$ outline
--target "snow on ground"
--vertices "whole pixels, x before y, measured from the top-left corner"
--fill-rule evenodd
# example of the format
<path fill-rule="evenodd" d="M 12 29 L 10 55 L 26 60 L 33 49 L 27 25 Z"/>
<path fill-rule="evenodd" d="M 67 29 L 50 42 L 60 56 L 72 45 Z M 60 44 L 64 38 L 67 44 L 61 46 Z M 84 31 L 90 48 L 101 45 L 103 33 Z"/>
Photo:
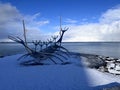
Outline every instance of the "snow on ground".
<path fill-rule="evenodd" d="M 89 80 L 88 79 L 90 86 L 96 86 L 103 85 L 116 82 L 116 83 L 120 83 L 120 79 L 119 81 L 120 77 L 118 74 L 118 76 L 116 75 L 111 74 L 107 73 L 104 73 L 94 69 L 91 69 L 87 68 L 86 71 L 87 76 L 88 74 Z"/>
<path fill-rule="evenodd" d="M 73 56 L 69 57 L 69 61 L 76 62 L 72 64 L 63 65 L 57 64 L 59 65 L 53 65 L 55 64 L 50 65 L 46 65 L 38 66 L 40 65 L 34 66 L 20 66 L 18 61 L 17 60 L 21 55 L 19 54 L 17 55 L 9 56 L 2 58 L 0 58 L 0 90 L 98 90 L 99 86 L 103 86 L 102 88 L 107 86 L 109 83 L 111 87 L 111 83 L 117 83 L 117 85 L 120 81 L 120 76 L 115 76 L 111 74 L 105 73 L 100 72 L 94 69 L 86 68 L 88 67 L 83 67 L 80 61 L 81 61 L 81 58 Z"/>
<path fill-rule="evenodd" d="M 83 90 L 87 90 L 88 88 L 88 84 L 86 79 L 86 75 L 85 75 L 83 70 L 79 64 L 75 65 L 76 64 L 60 65 L 52 65 L 34 66 L 20 66 L 17 60 L 17 58 L 21 55 L 13 55 L 15 56 L 10 56 L 3 58 L 0 59 L 0 90 L 78 90 L 82 89 Z M 71 60 L 75 60 L 75 58 L 70 58 Z"/>

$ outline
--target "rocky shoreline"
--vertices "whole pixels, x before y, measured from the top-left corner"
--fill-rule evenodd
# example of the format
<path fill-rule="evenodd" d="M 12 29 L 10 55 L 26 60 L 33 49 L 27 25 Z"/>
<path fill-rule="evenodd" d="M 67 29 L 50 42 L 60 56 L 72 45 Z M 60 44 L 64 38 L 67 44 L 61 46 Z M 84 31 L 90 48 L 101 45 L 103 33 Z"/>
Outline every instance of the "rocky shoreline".
<path fill-rule="evenodd" d="M 120 59 L 119 58 L 115 58 L 107 56 L 96 55 L 90 54 L 86 54 L 80 53 L 80 56 L 85 58 L 83 62 L 85 62 L 85 65 L 91 68 L 94 68 L 100 71 L 105 72 L 112 73 L 110 74 L 120 75 Z"/>

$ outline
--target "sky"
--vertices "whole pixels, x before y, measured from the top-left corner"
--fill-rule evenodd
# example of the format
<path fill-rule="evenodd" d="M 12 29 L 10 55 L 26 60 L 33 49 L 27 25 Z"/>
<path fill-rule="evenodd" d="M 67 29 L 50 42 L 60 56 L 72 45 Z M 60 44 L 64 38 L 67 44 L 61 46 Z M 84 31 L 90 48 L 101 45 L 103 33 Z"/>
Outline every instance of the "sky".
<path fill-rule="evenodd" d="M 98 42 L 100 41 L 105 42 L 109 42 L 114 41 L 112 42 L 120 41 L 120 0 L 32 0 L 28 1 L 24 0 L 0 0 L 0 42 L 3 42 L 10 41 L 8 38 L 9 35 L 16 36 L 20 36 L 18 37 L 23 38 L 23 31 L 22 20 L 26 21 L 25 22 L 27 39 L 28 41 L 37 40 L 46 40 L 52 36 L 57 35 L 59 35 L 60 25 L 60 15 L 61 17 L 61 21 L 62 27 L 63 29 L 69 27 L 68 31 L 66 32 L 64 36 L 63 41 L 68 42 Z"/>

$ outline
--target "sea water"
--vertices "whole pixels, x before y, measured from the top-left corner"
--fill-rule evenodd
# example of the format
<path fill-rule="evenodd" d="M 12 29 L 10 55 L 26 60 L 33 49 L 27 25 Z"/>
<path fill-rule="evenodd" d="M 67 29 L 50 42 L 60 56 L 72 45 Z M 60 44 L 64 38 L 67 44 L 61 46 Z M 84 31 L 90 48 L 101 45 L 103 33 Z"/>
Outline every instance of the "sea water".
<path fill-rule="evenodd" d="M 108 56 L 119 58 L 120 58 L 120 42 L 63 42 L 62 45 L 64 47 L 70 51 L 73 52 L 83 53 L 90 54 L 94 54 Z M 25 49 L 21 44 L 13 43 L 0 43 L 0 55 L 5 55 L 3 56 L 10 55 L 24 53 L 25 53 Z M 31 43 L 29 46 L 33 46 Z"/>
<path fill-rule="evenodd" d="M 109 56 L 113 57 L 120 58 L 120 42 L 73 42 L 75 43 L 72 42 L 70 43 L 63 43 L 64 46 L 69 50 L 75 52 L 83 53 L 90 54 L 94 54 L 98 55 Z"/>

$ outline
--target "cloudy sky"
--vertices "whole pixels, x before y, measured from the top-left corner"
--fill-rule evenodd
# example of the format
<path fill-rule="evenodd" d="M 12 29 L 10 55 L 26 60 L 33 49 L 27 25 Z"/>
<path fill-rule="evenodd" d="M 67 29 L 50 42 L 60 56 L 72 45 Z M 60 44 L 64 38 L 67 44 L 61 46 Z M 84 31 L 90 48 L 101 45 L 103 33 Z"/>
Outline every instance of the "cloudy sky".
<path fill-rule="evenodd" d="M 65 41 L 74 42 L 103 41 L 120 41 L 120 0 L 32 0 L 28 1 L 24 0 L 1 0 L 0 3 L 0 42 L 5 41 L 9 41 L 8 36 L 9 35 L 18 36 L 22 38 L 23 38 L 23 31 L 22 22 L 23 18 L 25 21 L 27 36 L 27 40 L 31 41 L 32 40 L 43 40 L 48 38 L 52 35 L 60 34 L 59 33 L 59 29 L 60 15 L 62 18 L 62 27 L 69 27 L 69 30 L 65 33 L 64 40 Z"/>

